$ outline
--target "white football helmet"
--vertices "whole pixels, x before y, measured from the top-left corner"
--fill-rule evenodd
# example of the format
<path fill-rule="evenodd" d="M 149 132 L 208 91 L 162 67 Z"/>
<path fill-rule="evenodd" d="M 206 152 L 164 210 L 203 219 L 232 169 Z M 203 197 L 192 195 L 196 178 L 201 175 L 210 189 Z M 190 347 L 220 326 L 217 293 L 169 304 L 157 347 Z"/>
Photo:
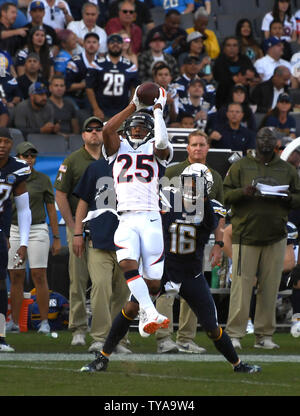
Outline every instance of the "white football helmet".
<path fill-rule="evenodd" d="M 197 188 L 197 178 L 204 178 L 204 196 L 208 196 L 211 191 L 213 184 L 213 178 L 212 174 L 210 170 L 205 164 L 195 163 L 190 165 L 186 168 L 184 170 L 181 174 L 181 180 L 183 191 L 183 197 L 192 201 L 196 201 L 200 194 Z"/>
<path fill-rule="evenodd" d="M 138 112 L 133 114 L 130 118 L 126 120 L 124 127 L 125 136 L 129 141 L 135 149 L 140 145 L 153 138 L 154 134 L 154 121 L 153 117 L 149 114 L 144 112 Z M 143 127 L 144 133 L 139 131 L 134 134 L 132 132 L 132 127 Z"/>
<path fill-rule="evenodd" d="M 297 313 L 292 316 L 292 325 L 290 331 L 292 336 L 296 338 L 300 337 L 300 314 L 298 313 Z"/>

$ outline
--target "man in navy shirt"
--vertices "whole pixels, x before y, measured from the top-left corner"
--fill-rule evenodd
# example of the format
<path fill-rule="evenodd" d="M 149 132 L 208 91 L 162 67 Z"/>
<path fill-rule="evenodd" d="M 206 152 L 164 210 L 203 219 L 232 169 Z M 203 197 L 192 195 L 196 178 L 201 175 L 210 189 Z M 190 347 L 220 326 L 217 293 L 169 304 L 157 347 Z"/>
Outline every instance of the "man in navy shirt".
<path fill-rule="evenodd" d="M 130 97 L 133 93 L 135 88 L 138 84 L 138 72 L 136 66 L 130 61 L 122 56 L 122 50 L 123 38 L 117 34 L 112 34 L 107 38 L 108 52 L 106 57 L 95 59 L 95 68 L 89 68 L 86 77 L 86 91 L 88 98 L 93 110 L 93 114 L 104 121 L 123 110 L 128 105 Z"/>
<path fill-rule="evenodd" d="M 210 135 L 211 143 L 211 148 L 229 149 L 239 151 L 241 151 L 245 154 L 248 149 L 255 149 L 255 133 L 251 130 L 247 128 L 241 126 L 241 122 L 243 117 L 243 109 L 241 105 L 237 103 L 232 103 L 228 105 L 226 114 L 227 118 L 227 122 L 224 124 L 217 124 L 214 129 Z"/>
<path fill-rule="evenodd" d="M 107 208 L 106 203 L 111 200 L 115 202 L 116 200 L 111 173 L 108 163 L 105 159 L 101 159 L 89 165 L 73 192 L 80 199 L 76 210 L 75 225 L 73 241 L 73 249 L 76 256 L 80 257 L 84 249 L 87 249 L 87 258 L 88 268 L 92 284 L 91 298 L 92 322 L 90 334 L 93 339 L 89 352 L 101 350 L 111 327 L 112 321 L 122 308 L 129 296 L 129 292 L 126 281 L 117 261 L 115 250 L 114 235 L 119 223 L 117 216 L 109 210 L 97 216 L 97 209 Z M 83 231 L 83 221 L 88 211 L 91 218 L 88 223 L 89 236 L 87 245 L 82 235 Z M 115 348 L 114 352 L 121 353 L 132 353 L 126 346 L 126 339 L 124 338 Z M 109 201 L 103 195 L 108 195 Z"/>

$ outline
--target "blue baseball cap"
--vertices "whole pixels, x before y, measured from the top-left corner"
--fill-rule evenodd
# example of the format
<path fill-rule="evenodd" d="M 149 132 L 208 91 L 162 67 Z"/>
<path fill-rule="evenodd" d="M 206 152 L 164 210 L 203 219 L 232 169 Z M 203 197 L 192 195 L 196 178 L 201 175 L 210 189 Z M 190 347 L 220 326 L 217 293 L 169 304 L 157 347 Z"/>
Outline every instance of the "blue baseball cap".
<path fill-rule="evenodd" d="M 263 48 L 265 52 L 267 52 L 269 48 L 283 42 L 281 39 L 274 36 L 264 40 L 263 44 Z"/>
<path fill-rule="evenodd" d="M 45 84 L 40 82 L 36 82 L 31 84 L 28 90 L 28 95 L 41 94 L 48 93 L 48 90 Z"/>
<path fill-rule="evenodd" d="M 45 8 L 44 3 L 40 1 L 33 1 L 30 5 L 30 11 L 38 9 L 40 9 L 44 10 Z"/>

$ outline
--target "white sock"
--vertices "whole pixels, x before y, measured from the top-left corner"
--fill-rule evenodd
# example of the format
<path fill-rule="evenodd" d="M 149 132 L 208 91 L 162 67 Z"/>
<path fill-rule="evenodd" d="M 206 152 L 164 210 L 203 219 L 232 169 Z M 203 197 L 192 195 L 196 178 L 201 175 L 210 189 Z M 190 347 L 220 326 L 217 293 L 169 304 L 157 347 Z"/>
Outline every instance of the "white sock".
<path fill-rule="evenodd" d="M 140 308 L 144 309 L 145 310 L 149 308 L 153 309 L 154 305 L 151 299 L 148 288 L 142 276 L 139 276 L 134 279 L 127 281 L 128 287 L 130 291 L 139 303 Z"/>

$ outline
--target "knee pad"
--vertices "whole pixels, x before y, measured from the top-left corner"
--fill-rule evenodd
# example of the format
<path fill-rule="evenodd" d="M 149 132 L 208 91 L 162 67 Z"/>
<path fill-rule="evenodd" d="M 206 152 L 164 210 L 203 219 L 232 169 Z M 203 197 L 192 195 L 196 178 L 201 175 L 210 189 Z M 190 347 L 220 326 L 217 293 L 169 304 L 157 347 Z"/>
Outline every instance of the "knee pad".
<path fill-rule="evenodd" d="M 221 327 L 219 325 L 218 327 L 211 331 L 207 331 L 207 336 L 214 341 L 218 341 L 222 336 L 223 331 Z"/>

